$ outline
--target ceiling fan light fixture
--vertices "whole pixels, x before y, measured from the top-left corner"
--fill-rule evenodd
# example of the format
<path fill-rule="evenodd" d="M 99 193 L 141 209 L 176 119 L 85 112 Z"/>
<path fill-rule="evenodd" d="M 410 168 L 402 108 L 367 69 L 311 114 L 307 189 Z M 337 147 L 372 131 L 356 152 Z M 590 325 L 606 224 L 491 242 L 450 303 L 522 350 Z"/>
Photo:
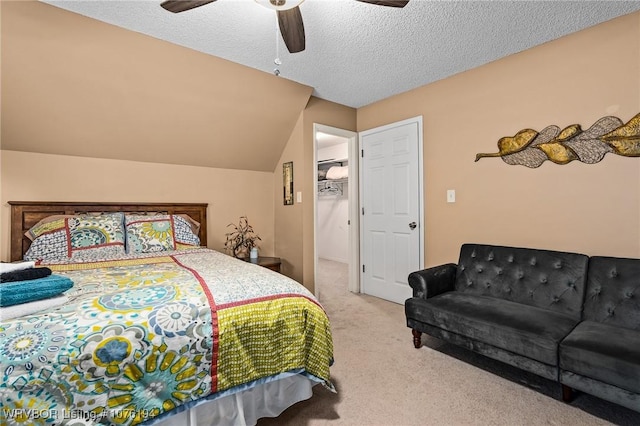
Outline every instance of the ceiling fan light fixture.
<path fill-rule="evenodd" d="M 254 0 L 262 6 L 270 9 L 279 11 L 292 9 L 300 5 L 304 0 Z"/>

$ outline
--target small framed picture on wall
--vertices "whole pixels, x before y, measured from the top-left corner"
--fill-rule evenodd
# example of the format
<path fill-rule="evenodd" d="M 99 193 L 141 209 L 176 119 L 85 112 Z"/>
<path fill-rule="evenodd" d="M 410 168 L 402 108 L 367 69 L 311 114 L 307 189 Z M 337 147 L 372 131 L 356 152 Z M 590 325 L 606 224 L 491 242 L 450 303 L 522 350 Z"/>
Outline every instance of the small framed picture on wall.
<path fill-rule="evenodd" d="M 283 164 L 283 187 L 284 201 L 284 205 L 293 205 L 293 162 L 288 162 Z"/>

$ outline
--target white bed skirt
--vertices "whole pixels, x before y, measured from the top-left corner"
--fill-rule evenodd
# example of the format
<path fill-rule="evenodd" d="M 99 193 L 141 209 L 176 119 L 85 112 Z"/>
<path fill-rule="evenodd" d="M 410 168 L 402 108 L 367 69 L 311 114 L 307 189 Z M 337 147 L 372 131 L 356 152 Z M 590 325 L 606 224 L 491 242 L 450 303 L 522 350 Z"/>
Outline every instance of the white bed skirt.
<path fill-rule="evenodd" d="M 232 425 L 236 426 L 255 425 L 260 417 L 276 417 L 293 404 L 308 399 L 312 396 L 312 388 L 317 382 L 301 374 L 291 374 L 275 380 L 253 386 L 245 390 L 225 395 L 210 401 L 204 400 L 189 409 L 167 418 L 148 423 L 161 426 L 195 426 Z"/>

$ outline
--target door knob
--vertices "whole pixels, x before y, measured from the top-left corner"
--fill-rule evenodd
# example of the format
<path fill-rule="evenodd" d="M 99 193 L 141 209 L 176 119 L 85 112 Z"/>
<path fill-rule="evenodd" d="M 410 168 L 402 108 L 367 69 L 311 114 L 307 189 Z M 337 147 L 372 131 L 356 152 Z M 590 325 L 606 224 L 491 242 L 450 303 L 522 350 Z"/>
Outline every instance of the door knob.
<path fill-rule="evenodd" d="M 411 222 L 410 224 L 409 222 L 409 227 L 411 230 L 415 229 L 417 225 L 416 222 Z"/>

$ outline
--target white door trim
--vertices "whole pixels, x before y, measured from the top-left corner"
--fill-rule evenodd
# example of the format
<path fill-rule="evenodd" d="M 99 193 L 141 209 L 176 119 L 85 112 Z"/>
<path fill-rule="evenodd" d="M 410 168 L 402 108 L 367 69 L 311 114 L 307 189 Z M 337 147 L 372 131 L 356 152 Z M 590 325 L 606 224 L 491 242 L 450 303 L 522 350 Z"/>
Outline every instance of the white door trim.
<path fill-rule="evenodd" d="M 313 129 L 314 138 L 313 161 L 314 168 L 317 168 L 317 153 L 318 145 L 316 137 L 317 132 L 321 132 L 340 136 L 348 139 L 348 154 L 349 158 L 348 167 L 349 221 L 349 261 L 348 290 L 355 293 L 360 293 L 360 247 L 359 192 L 359 150 L 358 135 L 356 132 L 315 123 Z M 314 169 L 314 179 L 313 183 L 314 191 L 313 197 L 314 203 L 314 283 L 317 283 L 317 261 L 318 257 L 317 240 L 317 222 L 318 176 Z M 315 285 L 315 295 L 318 296 L 318 287 Z"/>
<path fill-rule="evenodd" d="M 409 124 L 416 123 L 418 130 L 418 175 L 419 179 L 418 186 L 419 200 L 418 204 L 419 208 L 419 268 L 424 269 L 425 249 L 425 225 L 426 221 L 424 207 L 424 171 L 423 126 L 423 118 L 421 115 L 411 118 L 370 129 L 358 133 L 358 164 L 359 174 L 358 178 L 359 182 L 358 192 L 359 196 L 359 206 L 364 205 L 363 196 L 364 192 L 362 186 L 364 183 L 362 175 L 362 157 L 360 154 L 362 151 L 363 137 L 371 134 L 391 129 Z M 362 221 L 359 221 L 359 247 L 363 246 L 364 231 Z M 362 282 L 363 278 L 362 263 L 358 264 L 359 281 Z M 357 215 L 360 216 L 360 211 Z"/>

